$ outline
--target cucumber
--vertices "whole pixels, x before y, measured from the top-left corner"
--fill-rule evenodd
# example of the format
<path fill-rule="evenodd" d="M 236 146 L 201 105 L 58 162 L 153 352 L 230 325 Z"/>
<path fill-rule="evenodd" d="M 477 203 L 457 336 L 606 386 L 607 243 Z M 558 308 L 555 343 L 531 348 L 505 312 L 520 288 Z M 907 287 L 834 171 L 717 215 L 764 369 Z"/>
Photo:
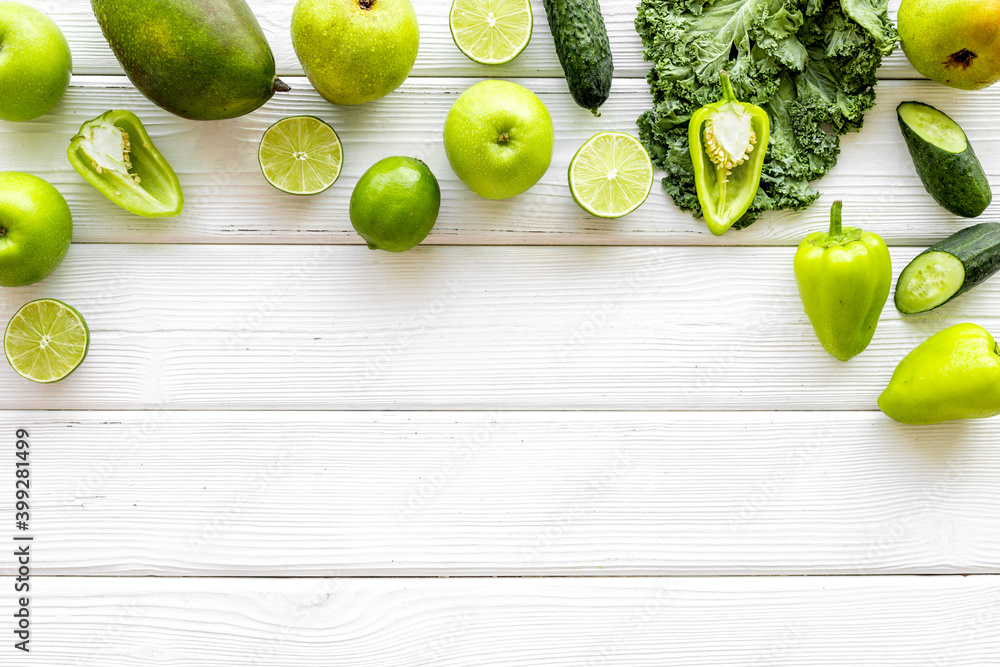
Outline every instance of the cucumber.
<path fill-rule="evenodd" d="M 979 216 L 990 205 L 992 198 L 991 188 L 981 164 L 961 127 L 947 115 L 931 106 L 919 102 L 909 101 L 900 104 L 897 108 L 898 121 L 918 174 L 925 188 L 942 207 L 958 215 L 971 218 Z"/>
<path fill-rule="evenodd" d="M 579 106 L 589 110 L 596 116 L 600 116 L 598 109 L 608 100 L 613 79 L 613 62 L 608 35 L 598 0 L 543 0 L 550 30 L 553 36 L 558 57 L 563 68 L 572 97 Z"/>
<path fill-rule="evenodd" d="M 942 305 L 982 283 L 1000 270 L 1000 223 L 982 223 L 962 230 L 929 248 L 919 255 L 904 268 L 897 282 L 894 299 L 897 310 L 905 314 L 926 312 Z"/>

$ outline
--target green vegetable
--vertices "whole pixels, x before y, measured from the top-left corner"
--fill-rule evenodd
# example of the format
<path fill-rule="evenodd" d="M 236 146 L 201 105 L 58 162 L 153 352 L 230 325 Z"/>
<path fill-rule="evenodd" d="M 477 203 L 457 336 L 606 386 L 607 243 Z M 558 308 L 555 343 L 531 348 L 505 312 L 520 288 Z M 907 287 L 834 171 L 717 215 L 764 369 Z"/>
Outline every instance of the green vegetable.
<path fill-rule="evenodd" d="M 842 204 L 837 200 L 832 207 L 829 233 L 820 232 L 809 235 L 800 245 L 794 258 L 794 270 L 803 305 L 818 338 L 828 353 L 842 361 L 847 361 L 866 349 L 872 339 L 891 287 L 892 273 L 889 249 L 877 234 L 850 227 L 842 228 L 841 216 Z"/>
<path fill-rule="evenodd" d="M 992 191 L 984 171 L 969 142 L 965 133 L 957 123 L 941 111 L 920 102 L 903 102 L 897 108 L 898 121 L 918 174 L 925 188 L 940 205 L 951 212 L 966 217 L 977 217 L 988 207 L 992 199 Z"/>
<path fill-rule="evenodd" d="M 147 217 L 170 217 L 179 215 L 183 207 L 183 194 L 176 174 L 156 148 L 138 117 L 128 110 L 112 110 L 93 120 L 85 122 L 71 142 L 68 151 L 69 161 L 79 174 L 115 204 L 135 214 Z"/>
<path fill-rule="evenodd" d="M 919 255 L 904 268 L 897 283 L 895 293 L 895 306 L 901 312 L 907 314 L 925 312 L 936 308 L 979 285 L 1000 270 L 1000 223 L 982 223 L 962 230 L 929 248 Z"/>
<path fill-rule="evenodd" d="M 151 101 L 170 112 L 185 118 L 197 120 L 217 120 L 237 117 L 258 109 L 277 92 L 285 92 L 291 89 L 275 75 L 274 57 L 258 22 L 245 0 L 91 0 L 93 11 L 107 41 L 131 81 Z"/>
<path fill-rule="evenodd" d="M 544 0 L 544 6 L 558 56 L 566 77 L 572 97 L 579 106 L 589 110 L 596 116 L 600 115 L 598 108 L 608 100 L 613 79 L 613 63 L 609 40 L 600 6 L 599 0 Z"/>
<path fill-rule="evenodd" d="M 714 235 L 722 235 L 745 213 L 752 203 L 758 190 L 764 158 L 768 147 L 770 122 L 767 113 L 759 107 L 736 100 L 727 72 L 722 73 L 723 98 L 718 102 L 704 106 L 692 115 L 689 125 L 689 146 L 695 175 L 697 195 L 708 227 Z"/>
<path fill-rule="evenodd" d="M 885 414 L 900 422 L 908 424 L 932 424 L 959 419 L 987 418 L 1000 414 L 1000 347 L 988 331 L 975 324 L 965 323 L 955 325 L 932 336 L 908 354 L 896 368 L 888 385 L 878 399 L 878 405 Z"/>
<path fill-rule="evenodd" d="M 688 150 L 688 122 L 694 111 L 721 96 L 720 71 L 728 71 L 738 99 L 766 108 L 771 120 L 770 144 L 757 197 L 734 228 L 745 228 L 767 210 L 805 208 L 819 196 L 809 185 L 835 166 L 839 150 L 838 134 L 859 129 L 875 98 L 876 73 L 883 56 L 893 51 L 897 35 L 887 15 L 886 0 L 641 0 L 635 25 L 644 42 L 644 56 L 654 64 L 648 76 L 655 107 L 639 117 L 640 136 L 656 164 L 667 172 L 662 184 L 680 208 L 701 215 L 692 160 Z"/>

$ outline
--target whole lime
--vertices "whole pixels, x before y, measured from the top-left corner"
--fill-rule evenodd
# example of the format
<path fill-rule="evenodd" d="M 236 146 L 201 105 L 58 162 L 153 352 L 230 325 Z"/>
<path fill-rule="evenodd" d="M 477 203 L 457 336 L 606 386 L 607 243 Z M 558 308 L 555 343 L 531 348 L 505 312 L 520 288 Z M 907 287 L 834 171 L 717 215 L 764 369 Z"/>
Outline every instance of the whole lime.
<path fill-rule="evenodd" d="M 435 224 L 440 208 L 440 188 L 437 180 L 425 163 L 414 158 L 397 156 L 383 159 L 367 170 L 356 185 L 350 201 L 350 218 L 355 229 L 371 248 L 400 253 L 415 247 L 425 239 Z"/>
<path fill-rule="evenodd" d="M 72 217 L 69 207 L 61 194 L 48 182 L 33 175 L 16 172 L 0 172 L 0 285 L 7 287 L 24 286 L 38 282 L 50 275 L 62 262 L 70 246 L 72 237 Z"/>

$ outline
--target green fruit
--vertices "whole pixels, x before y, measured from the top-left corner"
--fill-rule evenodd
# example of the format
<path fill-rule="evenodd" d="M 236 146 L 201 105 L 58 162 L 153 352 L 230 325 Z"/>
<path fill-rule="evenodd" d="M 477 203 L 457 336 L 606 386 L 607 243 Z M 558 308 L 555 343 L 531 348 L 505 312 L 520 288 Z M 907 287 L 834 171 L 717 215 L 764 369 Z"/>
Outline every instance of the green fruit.
<path fill-rule="evenodd" d="M 550 165 L 554 146 L 554 130 L 550 114 L 536 94 L 517 84 L 501 80 L 487 80 L 476 84 L 460 95 L 449 112 L 444 127 L 444 144 L 449 161 L 456 174 L 471 189 L 482 197 L 497 200 L 510 198 L 527 190 L 539 181 Z"/>
<path fill-rule="evenodd" d="M 436 178 L 422 161 L 408 157 L 389 157 L 378 162 L 365 172 L 354 189 L 350 203 L 350 218 L 355 229 L 367 243 L 369 248 L 397 252 L 409 250 L 423 241 L 434 226 L 440 207 L 440 189 Z"/>
<path fill-rule="evenodd" d="M 1000 0 L 979 0 L 973 3 L 962 0 L 903 0 L 899 8 L 897 23 L 903 50 L 912 65 L 923 75 L 939 83 L 961 89 L 973 90 L 985 88 L 1000 80 Z"/>
<path fill-rule="evenodd" d="M 285 92 L 291 89 L 275 75 L 274 57 L 257 20 L 245 0 L 92 0 L 93 10 L 107 40 L 129 78 L 142 93 L 157 105 L 181 117 L 197 120 L 217 120 L 238 117 L 256 110 L 271 98 L 275 92 Z"/>
<path fill-rule="evenodd" d="M 9 364 L 21 376 L 32 381 L 46 384 L 60 381 L 74 372 L 83 363 L 89 349 L 90 333 L 86 322 L 81 314 L 69 305 L 53 299 L 42 299 L 28 303 L 22 307 L 9 322 L 4 334 L 4 352 Z"/>
<path fill-rule="evenodd" d="M 0 286 L 9 287 L 30 285 L 46 278 L 60 265 L 70 246 L 72 235 L 72 216 L 66 201 L 54 187 L 42 179 L 28 174 L 13 172 L 0 172 Z"/>
<path fill-rule="evenodd" d="M 63 34 L 55 23 L 39 10 L 19 3 L 0 1 L 0 119 L 10 121 L 26 121 L 35 119 L 51 111 L 61 100 L 70 82 L 72 66 L 70 48 Z"/>
<path fill-rule="evenodd" d="M 343 105 L 357 105 L 383 97 L 394 90 L 405 81 L 416 59 L 419 42 L 419 28 L 415 12 L 409 0 L 299 0 L 293 10 L 291 32 L 294 49 L 309 79 L 318 92 L 331 103 Z"/>

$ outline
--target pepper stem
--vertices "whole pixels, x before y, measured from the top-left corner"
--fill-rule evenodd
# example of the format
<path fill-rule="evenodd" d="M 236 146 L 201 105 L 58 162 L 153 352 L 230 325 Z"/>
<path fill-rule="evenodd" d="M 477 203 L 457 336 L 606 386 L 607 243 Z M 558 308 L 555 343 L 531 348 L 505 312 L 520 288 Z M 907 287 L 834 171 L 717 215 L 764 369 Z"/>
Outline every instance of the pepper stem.
<path fill-rule="evenodd" d="M 728 73 L 724 70 L 720 72 L 720 79 L 723 91 L 723 102 L 729 102 L 736 101 L 736 97 Z"/>
<path fill-rule="evenodd" d="M 842 235 L 842 200 L 837 200 L 832 203 L 830 218 L 830 224 L 829 235 L 831 239 L 836 239 Z"/>

